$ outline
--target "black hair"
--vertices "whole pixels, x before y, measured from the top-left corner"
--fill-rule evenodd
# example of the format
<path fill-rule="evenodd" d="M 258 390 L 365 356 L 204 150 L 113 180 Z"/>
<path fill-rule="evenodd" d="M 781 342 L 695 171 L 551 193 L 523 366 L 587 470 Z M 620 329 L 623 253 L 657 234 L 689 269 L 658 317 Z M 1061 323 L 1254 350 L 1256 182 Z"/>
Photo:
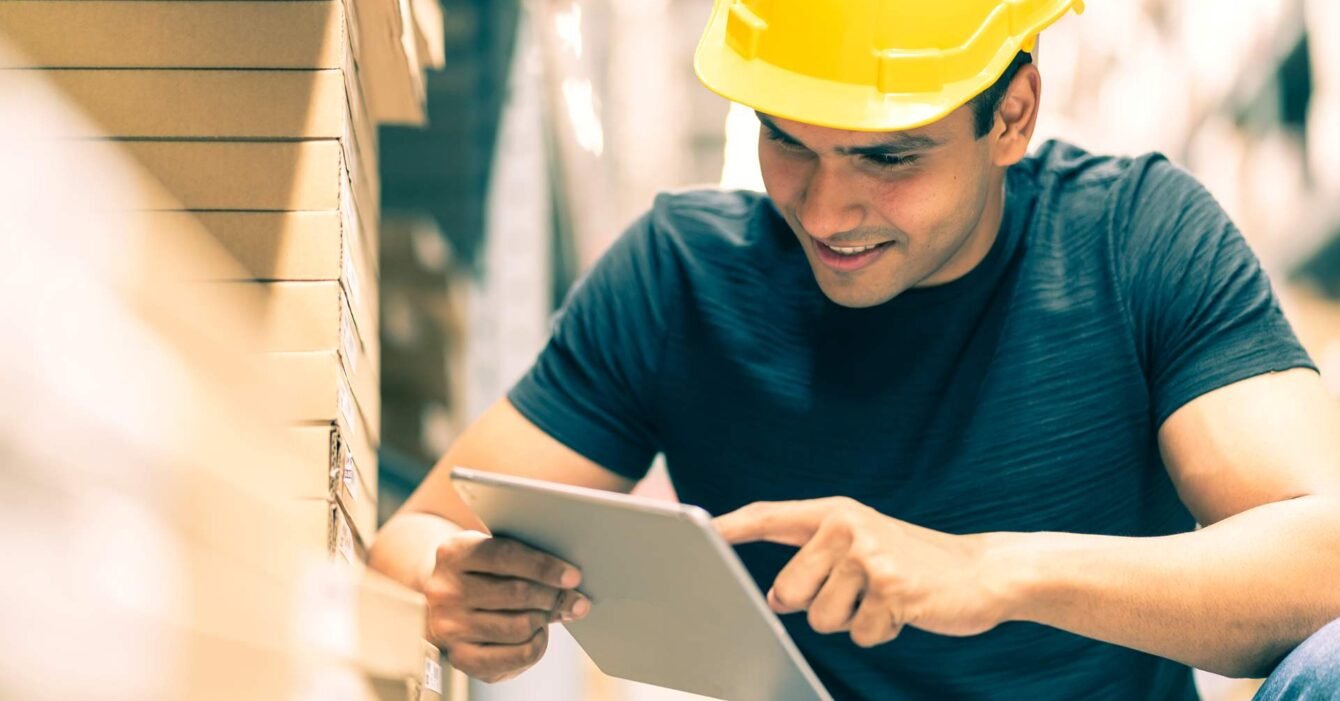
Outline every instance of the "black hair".
<path fill-rule="evenodd" d="M 1032 54 L 1020 51 L 999 78 L 991 85 L 968 102 L 973 112 L 975 137 L 980 138 L 989 134 L 994 126 L 996 113 L 1000 106 L 1007 88 L 1021 66 L 1032 62 Z"/>

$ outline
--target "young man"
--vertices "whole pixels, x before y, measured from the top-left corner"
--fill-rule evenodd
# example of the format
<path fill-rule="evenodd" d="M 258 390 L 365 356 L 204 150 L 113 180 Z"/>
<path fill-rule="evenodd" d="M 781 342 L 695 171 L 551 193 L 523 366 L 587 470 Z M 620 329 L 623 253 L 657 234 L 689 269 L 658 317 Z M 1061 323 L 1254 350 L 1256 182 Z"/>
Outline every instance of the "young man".
<path fill-rule="evenodd" d="M 454 493 L 446 471 L 456 464 L 611 490 L 628 490 L 662 452 L 681 499 L 710 509 L 779 613 L 821 679 L 838 699 L 1195 699 L 1188 665 L 1232 675 L 1266 675 L 1292 650 L 1263 693 L 1285 698 L 1334 698 L 1340 627 L 1323 628 L 1340 610 L 1340 415 L 1278 308 L 1265 274 L 1224 212 L 1190 176 L 1158 156 L 1114 160 L 1052 142 L 1028 157 L 1042 81 L 1028 54 L 1039 30 L 1069 10 L 1074 0 L 719 2 L 695 61 L 706 85 L 757 110 L 763 129 L 758 152 L 768 195 L 705 191 L 661 196 L 568 298 L 549 344 L 526 377 L 461 437 L 378 539 L 372 564 L 425 591 L 432 606 L 430 631 L 456 667 L 487 681 L 516 675 L 543 655 L 548 623 L 590 611 L 572 567 L 511 541 L 487 538 Z"/>

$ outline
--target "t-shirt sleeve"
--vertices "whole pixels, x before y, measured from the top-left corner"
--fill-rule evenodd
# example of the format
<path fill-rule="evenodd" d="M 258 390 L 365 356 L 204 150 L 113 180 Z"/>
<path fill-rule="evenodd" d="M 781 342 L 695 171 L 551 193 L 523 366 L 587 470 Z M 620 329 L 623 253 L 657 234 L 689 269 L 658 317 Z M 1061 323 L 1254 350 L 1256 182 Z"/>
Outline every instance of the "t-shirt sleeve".
<path fill-rule="evenodd" d="M 672 305 L 660 272 L 667 266 L 658 248 L 652 217 L 648 214 L 629 227 L 601 258 L 586 277 L 572 288 L 553 322 L 551 338 L 528 373 L 506 395 L 519 412 L 552 437 L 592 461 L 633 481 L 644 477 L 658 449 L 651 409 L 656 373 L 666 334 L 668 313 Z"/>
<path fill-rule="evenodd" d="M 1156 427 L 1182 406 L 1209 391 L 1261 374 L 1299 367 L 1316 368 L 1282 313 L 1266 273 L 1237 228 L 1214 199 L 1191 175 L 1157 155 L 1133 162 L 1130 178 L 1116 191 L 1114 237 L 1119 243 L 1116 255 L 1139 354 L 1148 381 Z"/>

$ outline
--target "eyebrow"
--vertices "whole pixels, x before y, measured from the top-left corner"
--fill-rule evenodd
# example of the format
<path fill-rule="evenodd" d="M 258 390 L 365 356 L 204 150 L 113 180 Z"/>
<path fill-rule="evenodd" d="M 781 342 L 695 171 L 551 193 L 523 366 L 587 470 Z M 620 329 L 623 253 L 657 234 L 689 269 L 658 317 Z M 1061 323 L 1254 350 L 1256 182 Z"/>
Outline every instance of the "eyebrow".
<path fill-rule="evenodd" d="M 836 148 L 835 152 L 841 155 L 868 156 L 894 155 L 929 149 L 938 146 L 941 142 L 929 136 L 904 132 L 885 132 L 883 141 L 868 145 Z M 755 111 L 760 123 L 785 141 L 803 146 L 802 142 L 782 129 L 768 115 Z"/>

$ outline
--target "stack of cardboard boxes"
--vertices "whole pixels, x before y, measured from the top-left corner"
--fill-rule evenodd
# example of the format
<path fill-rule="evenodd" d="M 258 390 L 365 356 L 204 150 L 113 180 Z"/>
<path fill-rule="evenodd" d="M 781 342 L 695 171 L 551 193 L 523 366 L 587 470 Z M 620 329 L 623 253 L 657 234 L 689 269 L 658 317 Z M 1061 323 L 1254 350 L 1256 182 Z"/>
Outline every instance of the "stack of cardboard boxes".
<path fill-rule="evenodd" d="M 359 569 L 376 530 L 377 480 L 376 450 L 380 437 L 377 257 L 380 202 L 376 124 L 424 122 L 424 69 L 442 63 L 440 8 L 431 0 L 273 0 L 143 2 L 135 0 L 34 0 L 0 3 L 0 38 L 17 52 L 0 55 L 0 85 L 38 74 L 89 117 L 59 122 L 56 145 L 44 156 L 52 167 L 72 168 L 124 154 L 138 166 L 130 177 L 143 180 L 137 201 L 99 215 L 111 230 L 133 231 L 150 251 L 202 231 L 235 259 L 236 265 L 193 268 L 190 258 L 171 258 L 179 279 L 193 282 L 201 323 L 246 309 L 254 318 L 255 349 L 275 391 L 259 396 L 285 424 L 285 458 L 255 486 L 285 501 L 287 541 Z M 415 639 L 426 673 L 413 678 L 409 698 L 436 698 L 441 689 L 435 649 Z M 408 594 L 368 576 L 361 586 L 389 607 Z M 409 614 L 423 619 L 422 599 L 412 595 Z M 404 686 L 395 676 L 389 689 Z"/>

